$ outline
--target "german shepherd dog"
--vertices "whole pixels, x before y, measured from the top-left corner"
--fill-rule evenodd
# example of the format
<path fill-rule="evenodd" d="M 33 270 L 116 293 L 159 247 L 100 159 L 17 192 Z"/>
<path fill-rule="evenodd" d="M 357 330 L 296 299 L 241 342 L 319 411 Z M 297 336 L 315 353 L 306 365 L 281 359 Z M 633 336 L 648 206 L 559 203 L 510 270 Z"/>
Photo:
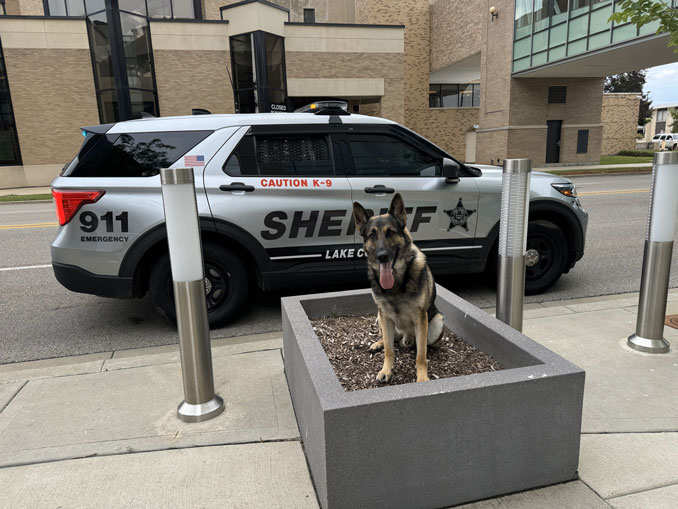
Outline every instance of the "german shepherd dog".
<path fill-rule="evenodd" d="M 413 243 L 412 238 L 406 226 L 406 215 L 404 203 L 399 193 L 393 197 L 387 214 L 373 216 L 360 204 L 354 201 L 353 208 L 356 229 L 364 239 L 364 250 L 367 256 L 368 272 L 373 297 L 378 309 L 378 321 L 382 338 L 370 346 L 370 351 L 384 350 L 384 366 L 375 378 L 382 383 L 392 380 L 394 352 L 394 339 L 398 336 L 402 347 L 411 347 L 416 342 L 417 351 L 416 358 L 417 382 L 428 381 L 427 360 L 427 347 L 440 339 L 443 329 L 443 315 L 439 313 L 434 303 L 436 295 L 434 278 L 426 262 L 426 257 Z"/>

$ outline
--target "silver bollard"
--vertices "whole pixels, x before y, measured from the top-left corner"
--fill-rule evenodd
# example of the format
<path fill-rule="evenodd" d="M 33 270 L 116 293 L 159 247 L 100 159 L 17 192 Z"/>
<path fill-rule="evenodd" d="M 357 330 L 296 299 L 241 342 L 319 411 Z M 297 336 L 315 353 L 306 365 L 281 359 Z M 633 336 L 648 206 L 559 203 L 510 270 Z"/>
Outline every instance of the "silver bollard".
<path fill-rule="evenodd" d="M 497 296 L 496 317 L 517 330 L 522 332 L 523 318 L 523 307 L 525 280 L 525 257 L 528 221 L 531 172 L 531 159 L 505 159 L 503 165 L 498 254 L 497 287 Z"/>
<path fill-rule="evenodd" d="M 191 168 L 161 169 L 161 182 L 176 309 L 184 392 L 184 400 L 177 406 L 178 418 L 185 422 L 202 422 L 223 413 L 225 406 L 222 398 L 215 394 L 206 300 L 203 264 L 193 172 L 192 167 Z"/>
<path fill-rule="evenodd" d="M 663 337 L 664 324 L 667 301 L 670 269 L 674 238 L 678 216 L 678 152 L 654 153 L 654 160 L 650 193 L 650 205 L 646 235 L 637 320 L 635 333 L 628 337 L 627 346 L 640 351 L 650 353 L 667 353 L 671 345 Z"/>

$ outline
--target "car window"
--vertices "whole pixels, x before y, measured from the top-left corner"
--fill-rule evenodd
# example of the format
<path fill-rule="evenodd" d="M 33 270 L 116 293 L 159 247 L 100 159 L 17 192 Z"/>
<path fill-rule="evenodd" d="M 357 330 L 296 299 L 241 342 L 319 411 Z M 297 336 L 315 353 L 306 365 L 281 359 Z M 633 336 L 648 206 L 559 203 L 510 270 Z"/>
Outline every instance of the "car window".
<path fill-rule="evenodd" d="M 328 142 L 328 136 L 324 134 L 291 134 L 245 136 L 223 166 L 223 171 L 232 176 L 242 175 L 281 176 L 287 175 L 328 176 L 334 175 L 334 169 Z"/>
<path fill-rule="evenodd" d="M 259 174 L 254 147 L 254 137 L 247 134 L 239 143 L 226 162 L 223 167 L 223 171 L 230 176 L 255 176 Z"/>
<path fill-rule="evenodd" d="M 665 140 L 665 135 L 661 135 L 659 139 L 661 140 L 659 141 L 664 140 Z"/>
<path fill-rule="evenodd" d="M 346 137 L 356 176 L 440 176 L 442 173 L 441 160 L 425 152 L 394 136 L 379 134 L 367 133 L 363 134 L 348 134 Z"/>
<path fill-rule="evenodd" d="M 95 135 L 88 135 L 79 153 L 64 172 L 63 176 L 82 177 L 147 177 L 159 174 L 161 168 L 167 168 L 212 133 L 209 131 L 189 131 L 187 132 L 138 133 Z"/>

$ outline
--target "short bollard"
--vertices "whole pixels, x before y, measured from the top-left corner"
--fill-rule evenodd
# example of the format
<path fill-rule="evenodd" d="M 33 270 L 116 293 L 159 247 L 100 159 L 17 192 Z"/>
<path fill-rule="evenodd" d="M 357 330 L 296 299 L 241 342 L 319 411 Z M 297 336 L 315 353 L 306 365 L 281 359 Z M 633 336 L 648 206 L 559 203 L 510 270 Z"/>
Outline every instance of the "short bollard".
<path fill-rule="evenodd" d="M 646 235 L 636 328 L 636 332 L 628 338 L 627 346 L 640 351 L 650 353 L 665 353 L 669 351 L 670 345 L 663 337 L 673 243 L 678 215 L 678 152 L 654 153 L 654 160 L 650 193 L 650 205 Z"/>
<path fill-rule="evenodd" d="M 499 241 L 498 249 L 497 296 L 496 317 L 500 320 L 517 330 L 522 332 L 523 318 L 523 307 L 525 280 L 525 258 L 529 204 L 529 197 L 531 173 L 531 159 L 505 159 L 503 165 Z"/>
<path fill-rule="evenodd" d="M 201 242 L 200 238 L 194 182 L 193 168 L 161 169 L 161 183 L 177 318 L 184 391 L 184 399 L 177 408 L 179 419 L 186 422 L 202 422 L 223 413 L 225 407 L 222 398 L 215 394 L 208 319 L 207 313 Z"/>

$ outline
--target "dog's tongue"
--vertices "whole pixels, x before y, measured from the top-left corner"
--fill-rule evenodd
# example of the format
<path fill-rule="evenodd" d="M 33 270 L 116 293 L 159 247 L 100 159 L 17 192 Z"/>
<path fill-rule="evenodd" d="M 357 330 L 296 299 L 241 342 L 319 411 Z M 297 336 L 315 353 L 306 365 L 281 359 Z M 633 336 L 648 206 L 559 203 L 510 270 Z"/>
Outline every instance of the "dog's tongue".
<path fill-rule="evenodd" d="M 394 285 L 394 279 L 392 271 L 391 264 L 389 263 L 380 263 L 380 285 L 382 288 L 387 290 L 392 288 Z"/>

